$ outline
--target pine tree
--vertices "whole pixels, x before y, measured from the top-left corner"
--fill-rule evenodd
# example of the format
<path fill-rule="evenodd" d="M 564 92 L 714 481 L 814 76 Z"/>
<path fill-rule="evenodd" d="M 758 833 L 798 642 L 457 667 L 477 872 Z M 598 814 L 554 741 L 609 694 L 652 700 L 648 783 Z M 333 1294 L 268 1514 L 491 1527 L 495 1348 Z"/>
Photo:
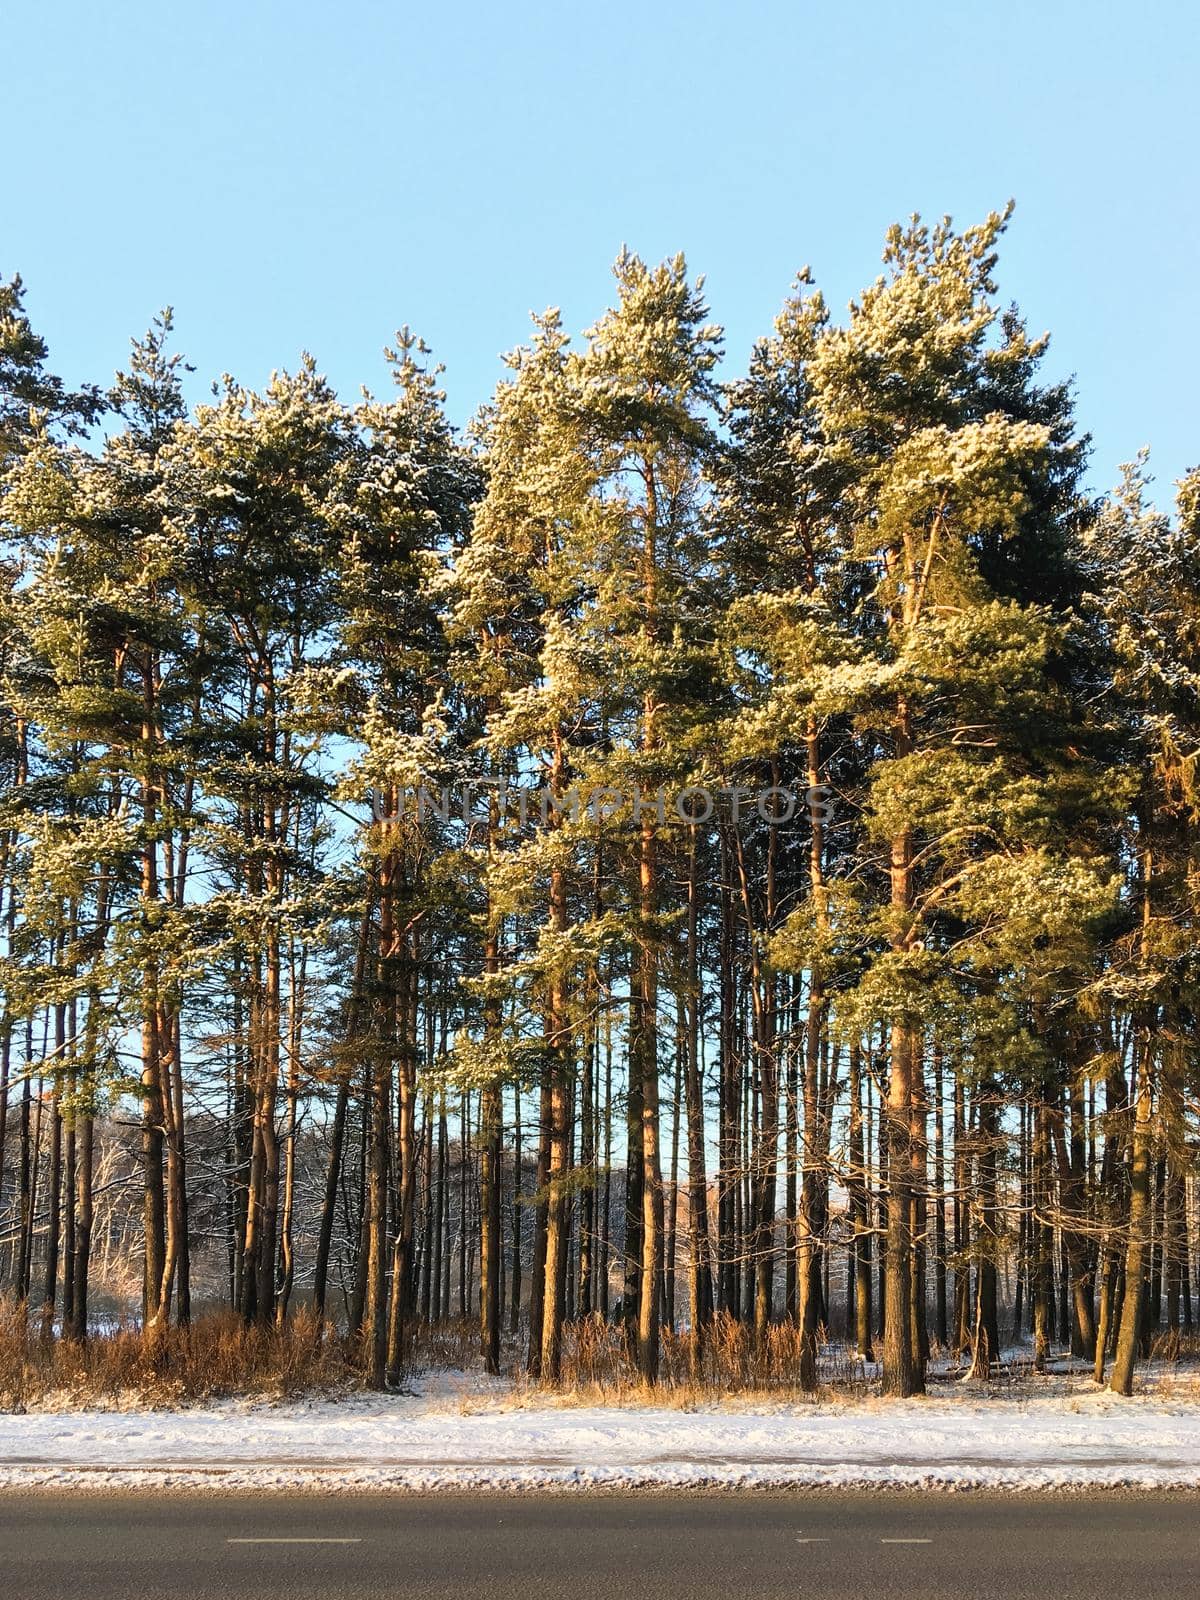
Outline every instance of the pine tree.
<path fill-rule="evenodd" d="M 870 653 L 841 683 L 857 722 L 886 744 L 887 754 L 873 762 L 865 794 L 869 843 L 879 851 L 876 953 L 857 986 L 851 1016 L 888 1020 L 890 1068 L 887 1111 L 888 1201 L 884 1387 L 894 1394 L 921 1390 L 923 1306 L 914 1297 L 916 1203 L 926 1187 L 924 1088 L 925 1033 L 941 1007 L 973 1036 L 973 1063 L 985 1106 L 994 1104 L 995 1053 L 1017 1025 L 1011 1007 L 996 1017 L 991 945 L 997 921 L 1008 939 L 1033 938 L 1026 914 L 1031 897 L 1063 937 L 1103 914 L 1108 890 L 1102 867 L 1056 850 L 1053 751 L 1030 749 L 1026 719 L 1055 701 L 1046 663 L 1061 644 L 1050 610 L 990 587 L 984 575 L 992 547 L 1023 535 L 1036 499 L 1030 488 L 1057 469 L 1051 428 L 1027 419 L 1028 404 L 999 407 L 1013 372 L 1028 372 L 1039 353 L 1016 320 L 999 318 L 994 301 L 995 246 L 1007 218 L 996 215 L 958 235 L 947 224 L 892 229 L 884 256 L 887 273 L 852 306 L 849 326 L 825 334 L 810 367 L 815 403 L 830 449 L 853 480 L 846 497 L 852 556 L 872 570 Z M 947 959 L 960 923 L 978 931 L 977 980 L 963 997 Z M 990 1283 L 990 1258 L 981 1262 L 980 1283 Z"/>
<path fill-rule="evenodd" d="M 354 488 L 339 567 L 343 725 L 363 744 L 354 779 L 373 792 L 378 816 L 367 832 L 364 861 L 372 875 L 379 916 L 372 1046 L 367 1068 L 372 1115 L 368 1242 L 369 1366 L 376 1387 L 399 1379 L 407 1317 L 412 1310 L 416 1197 L 419 928 L 427 914 L 438 845 L 426 825 L 420 796 L 444 777 L 448 742 L 443 689 L 448 653 L 440 616 L 448 554 L 464 535 L 477 476 L 445 417 L 443 395 L 422 342 L 402 329 L 390 360 L 396 393 L 387 402 L 366 398 L 355 419 L 365 441 L 354 467 Z M 398 1085 L 394 1172 L 399 1204 L 388 1296 L 388 1159 L 393 1083 Z"/>
<path fill-rule="evenodd" d="M 1133 1061 L 1120 1108 L 1128 1166 L 1129 1202 L 1124 1255 L 1124 1287 L 1110 1386 L 1115 1393 L 1131 1394 L 1135 1361 L 1144 1335 L 1153 1219 L 1152 1170 L 1156 1149 L 1178 1148 L 1180 1103 L 1187 1071 L 1180 1049 L 1182 1019 L 1194 1005 L 1191 952 L 1196 911 L 1191 883 L 1196 814 L 1195 759 L 1200 712 L 1196 646 L 1200 601 L 1198 479 L 1194 473 L 1180 484 L 1174 522 L 1149 506 L 1144 456 L 1127 468 L 1122 485 L 1094 526 L 1087 545 L 1097 573 L 1099 607 L 1109 641 L 1113 701 L 1128 739 L 1126 755 L 1138 784 L 1130 799 L 1124 857 L 1130 865 L 1126 890 L 1128 921 L 1115 945 L 1111 972 L 1104 981 L 1118 1007 L 1130 1007 Z M 1103 1341 L 1096 1354 L 1098 1375 L 1104 1370 Z"/>
<path fill-rule="evenodd" d="M 632 885 L 628 912 L 631 953 L 629 1036 L 630 1162 L 641 1203 L 640 1259 L 627 1279 L 627 1297 L 636 1288 L 638 1367 L 646 1383 L 658 1377 L 664 1209 L 660 1152 L 658 1005 L 663 942 L 662 853 L 669 827 L 654 797 L 687 775 L 687 735 L 695 690 L 712 664 L 711 624 L 704 601 L 703 469 L 712 449 L 713 372 L 720 350 L 720 331 L 708 322 L 701 282 L 690 283 L 682 255 L 653 268 L 624 252 L 615 265 L 619 302 L 587 333 L 587 348 L 571 363 L 580 431 L 597 479 L 586 527 L 587 547 L 578 551 L 585 586 L 594 598 L 579 623 L 593 663 L 598 715 L 611 753 L 590 767 L 594 780 L 635 796 L 622 849 L 629 852 Z"/>
<path fill-rule="evenodd" d="M 776 323 L 774 335 L 755 346 L 748 377 L 728 387 L 732 447 L 721 464 L 723 554 L 730 573 L 731 601 L 725 626 L 735 707 L 719 739 L 727 760 L 743 764 L 741 771 L 779 788 L 785 779 L 811 796 L 795 825 L 808 824 L 808 893 L 783 932 L 783 903 L 799 870 L 799 844 L 781 853 L 779 828 L 767 826 L 758 878 L 766 885 L 760 913 L 753 906 L 742 827 L 734 832 L 733 847 L 750 945 L 763 1109 L 757 1157 L 755 1339 L 763 1347 L 771 1314 L 777 1126 L 779 971 L 791 969 L 808 977 L 802 1076 L 803 1128 L 799 1210 L 793 1220 L 795 1303 L 802 1330 L 799 1382 L 808 1390 L 816 1387 L 816 1340 L 821 1311 L 822 1220 L 827 1206 L 828 1142 L 836 1078 L 821 1084 L 820 1059 L 826 1037 L 829 967 L 803 929 L 828 946 L 831 925 L 824 804 L 818 797 L 828 777 L 824 752 L 832 706 L 820 709 L 811 696 L 818 672 L 853 654 L 847 606 L 854 584 L 838 536 L 842 473 L 827 465 L 807 371 L 829 317 L 805 270 Z"/>
<path fill-rule="evenodd" d="M 1125 1395 L 1157 1332 L 1191 1326 L 1194 1231 L 1198 474 L 1183 480 L 1173 518 L 1152 507 L 1144 461 L 1101 503 L 1088 498 L 1070 388 L 1045 380 L 1046 344 L 999 304 L 994 272 L 1005 216 L 971 229 L 912 224 L 889 232 L 882 274 L 837 323 L 804 273 L 742 378 L 718 388 L 719 336 L 681 257 L 654 268 L 623 252 L 612 306 L 572 350 L 556 312 L 542 316 L 465 443 L 448 423 L 438 370 L 406 331 L 392 354 L 393 394 L 346 407 L 307 360 L 256 395 L 228 379 L 190 416 L 166 313 L 104 396 L 56 381 L 14 281 L 0 285 L 0 1208 L 6 1279 L 40 1341 L 88 1336 L 96 1239 L 137 1236 L 147 1354 L 165 1371 L 195 1303 L 222 1295 L 284 1351 L 311 1283 L 318 1342 L 342 1324 L 371 1386 L 395 1385 L 428 1323 L 478 1311 L 482 1364 L 495 1372 L 528 1304 L 527 1370 L 550 1385 L 567 1375 L 573 1322 L 609 1311 L 610 1260 L 624 1249 L 623 1335 L 579 1329 L 575 1341 L 656 1382 L 663 1350 L 700 1382 L 733 1367 L 817 1387 L 822 1329 L 883 1353 L 886 1393 L 918 1392 L 932 1335 L 984 1379 L 1006 1338 L 1031 1334 L 1038 1369 L 1061 1343 Z M 796 1372 L 780 1369 L 779 1314 L 795 1321 Z M 677 1328 L 679 1250 L 688 1260 L 687 1327 Z"/>
<path fill-rule="evenodd" d="M 297 832 L 325 787 L 318 768 L 321 734 L 307 732 L 308 675 L 328 654 L 337 558 L 346 514 L 344 484 L 350 429 L 343 409 L 307 357 L 296 375 L 276 375 L 262 395 L 227 380 L 214 405 L 200 407 L 190 428 L 179 430 L 168 452 L 167 488 L 173 526 L 186 545 L 186 598 L 206 614 L 214 656 L 227 663 L 220 704 L 213 704 L 205 787 L 209 811 L 204 846 L 222 879 L 208 912 L 234 964 L 245 1009 L 244 1079 L 233 1086 L 242 1124 L 237 1141 L 247 1160 L 238 1280 L 240 1308 L 246 1319 L 268 1324 L 275 1318 L 281 1163 L 277 1110 L 285 1017 L 285 953 L 289 935 L 312 925 L 310 850 L 297 847 Z"/>
<path fill-rule="evenodd" d="M 540 1076 L 543 1105 L 529 1356 L 530 1370 L 557 1382 L 565 1307 L 568 1182 L 578 985 L 589 955 L 571 918 L 579 847 L 565 828 L 567 796 L 572 776 L 572 738 L 588 715 L 571 628 L 582 601 L 574 567 L 594 477 L 582 452 L 576 409 L 567 385 L 567 343 L 556 312 L 537 320 L 533 344 L 508 358 L 513 374 L 480 422 L 489 484 L 457 568 L 456 634 L 471 648 L 464 673 L 482 708 L 493 785 L 519 784 L 508 804 L 492 793 L 487 831 L 485 985 L 482 1094 L 493 1127 L 502 1081 L 528 1068 L 535 1047 L 529 1030 L 541 1012 Z M 534 915 L 543 912 L 531 945 L 500 968 L 499 937 L 505 919 Z M 498 1330 L 493 1307 L 485 1307 L 485 1360 L 494 1360 Z M 490 1287 L 498 1269 L 490 1263 L 484 1277 Z M 501 1029 L 502 1008 L 513 1018 L 506 1032 Z"/>
<path fill-rule="evenodd" d="M 0 279 L 0 471 L 42 431 L 72 434 L 82 433 L 102 409 L 102 395 L 94 385 L 74 393 L 66 388 L 61 379 L 47 370 L 48 348 L 44 339 L 33 330 L 24 307 L 24 286 L 19 275 L 7 280 Z"/>

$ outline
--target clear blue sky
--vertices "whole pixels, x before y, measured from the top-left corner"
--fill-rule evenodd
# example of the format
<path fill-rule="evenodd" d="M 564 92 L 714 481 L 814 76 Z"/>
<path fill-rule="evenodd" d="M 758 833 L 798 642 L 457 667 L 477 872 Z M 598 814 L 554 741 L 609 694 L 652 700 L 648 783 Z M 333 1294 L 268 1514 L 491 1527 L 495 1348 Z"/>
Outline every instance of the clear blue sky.
<path fill-rule="evenodd" d="M 1160 491 L 1200 457 L 1197 156 L 1200 32 L 1193 0 L 1113 4 L 1105 0 L 744 1 L 644 0 L 639 4 L 289 0 L 192 3 L 63 0 L 10 8 L 3 25 L 1 272 L 25 275 L 31 312 L 66 377 L 107 379 L 158 306 L 175 305 L 180 343 L 197 366 L 195 394 L 224 369 L 255 385 L 307 346 L 343 393 L 384 381 L 380 347 L 403 321 L 422 333 L 445 363 L 452 413 L 463 421 L 494 386 L 500 352 L 524 338 L 528 310 L 558 303 L 574 329 L 589 323 L 609 300 L 608 266 L 623 241 L 650 258 L 681 249 L 707 278 L 714 317 L 725 325 L 731 372 L 770 323 L 797 267 L 809 262 L 836 308 L 877 272 L 884 225 L 915 210 L 968 223 L 1014 195 L 1019 205 L 1001 261 L 1001 290 L 1053 337 L 1051 370 L 1077 376 L 1081 420 L 1095 434 L 1094 483 L 1105 487 L 1140 443 L 1152 444 Z"/>

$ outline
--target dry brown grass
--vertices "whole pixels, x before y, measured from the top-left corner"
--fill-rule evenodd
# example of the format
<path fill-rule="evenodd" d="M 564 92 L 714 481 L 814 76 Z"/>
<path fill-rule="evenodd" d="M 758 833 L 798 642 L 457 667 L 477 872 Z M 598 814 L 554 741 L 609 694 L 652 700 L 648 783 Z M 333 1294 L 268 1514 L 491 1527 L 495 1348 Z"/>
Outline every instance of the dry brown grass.
<path fill-rule="evenodd" d="M 857 1398 L 872 1391 L 864 1366 L 848 1351 L 822 1344 L 818 1367 L 819 1388 L 815 1396 L 798 1389 L 800 1334 L 792 1323 L 772 1325 L 765 1351 L 755 1351 L 749 1327 L 722 1312 L 706 1331 L 698 1351 L 690 1332 L 663 1330 L 658 1384 L 650 1389 L 641 1377 L 624 1329 L 595 1314 L 564 1325 L 560 1382 L 553 1386 L 528 1378 L 525 1369 L 525 1332 L 519 1340 L 505 1338 L 501 1373 L 525 1396 L 555 1394 L 558 1403 L 620 1404 L 650 1402 L 675 1406 L 700 1405 L 733 1396 L 771 1395 L 781 1400 L 804 1398 Z M 479 1328 L 470 1318 L 413 1328 L 405 1368 L 414 1376 L 438 1371 L 477 1372 L 479 1368 Z"/>
<path fill-rule="evenodd" d="M 406 1350 L 405 1366 L 408 1371 L 429 1369 L 467 1372 L 478 1368 L 481 1360 L 481 1342 L 479 1321 L 469 1318 L 453 1318 L 429 1326 L 416 1319 L 410 1324 Z"/>
<path fill-rule="evenodd" d="M 561 1389 L 605 1403 L 622 1403 L 652 1394 L 657 1402 L 678 1405 L 703 1404 L 731 1396 L 768 1395 L 782 1400 L 829 1398 L 834 1391 L 843 1399 L 867 1394 L 870 1386 L 863 1365 L 848 1353 L 824 1348 L 818 1364 L 818 1389 L 814 1395 L 799 1388 L 801 1334 L 795 1323 L 781 1323 L 770 1326 L 765 1349 L 755 1350 L 750 1327 L 721 1312 L 698 1343 L 690 1332 L 663 1331 L 658 1385 L 651 1391 L 645 1387 L 623 1330 L 595 1317 L 581 1320 L 564 1329 Z"/>
<path fill-rule="evenodd" d="M 121 1328 L 95 1334 L 83 1343 L 66 1340 L 43 1342 L 21 1308 L 10 1300 L 0 1302 L 0 1410 L 53 1401 L 74 1406 L 136 1404 L 165 1405 L 230 1396 L 276 1399 L 343 1390 L 362 1384 L 355 1349 L 327 1329 L 319 1333 L 311 1317 L 302 1312 L 283 1329 L 248 1327 L 233 1313 L 213 1313 L 198 1317 L 188 1329 L 169 1328 L 153 1351 L 135 1327 Z"/>
<path fill-rule="evenodd" d="M 0 1298 L 0 1411 L 32 1406 L 75 1407 L 168 1406 L 227 1397 L 269 1400 L 344 1393 L 364 1388 L 362 1347 L 300 1311 L 284 1329 L 248 1327 L 230 1311 L 204 1314 L 187 1329 L 170 1328 L 153 1350 L 133 1324 L 93 1334 L 86 1343 L 41 1340 L 37 1327 L 13 1301 Z M 623 1328 L 594 1315 L 564 1326 L 561 1382 L 548 1386 L 526 1377 L 524 1339 L 506 1339 L 501 1367 L 519 1403 L 568 1405 L 657 1405 L 687 1409 L 721 1402 L 862 1402 L 877 1392 L 877 1385 L 851 1351 L 821 1340 L 816 1393 L 799 1389 L 800 1335 L 791 1322 L 771 1326 L 765 1350 L 755 1351 L 748 1325 L 720 1313 L 696 1349 L 691 1333 L 663 1330 L 659 1382 L 653 1389 L 643 1382 Z M 479 1324 L 468 1317 L 427 1327 L 410 1323 L 405 1377 L 441 1372 L 479 1374 Z M 1141 1381 L 1161 1398 L 1200 1399 L 1200 1333 L 1161 1336 L 1140 1372 Z M 995 1397 L 1035 1396 L 1067 1379 L 1034 1378 L 1028 1363 L 1016 1363 L 979 1386 Z M 1077 1375 L 1081 1393 L 1093 1393 L 1086 1362 Z M 944 1381 L 960 1391 L 960 1375 L 951 1372 Z"/>

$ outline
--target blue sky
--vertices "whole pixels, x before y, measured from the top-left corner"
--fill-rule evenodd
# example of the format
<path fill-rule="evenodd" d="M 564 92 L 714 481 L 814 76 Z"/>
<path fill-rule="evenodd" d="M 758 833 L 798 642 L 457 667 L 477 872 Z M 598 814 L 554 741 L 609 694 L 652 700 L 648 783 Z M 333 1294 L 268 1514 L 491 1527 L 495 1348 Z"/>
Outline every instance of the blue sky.
<path fill-rule="evenodd" d="M 525 337 L 528 311 L 557 303 L 574 329 L 588 324 L 609 301 L 609 265 L 623 241 L 649 258 L 681 250 L 707 279 L 714 317 L 725 325 L 731 375 L 774 315 L 796 269 L 807 261 L 836 309 L 876 274 L 885 224 L 916 210 L 969 223 L 1014 195 L 1019 205 L 1001 257 L 1000 287 L 1052 341 L 1050 371 L 1077 376 L 1080 420 L 1095 436 L 1092 480 L 1101 488 L 1141 443 L 1151 444 L 1160 493 L 1200 456 L 1197 147 L 1200 29 L 1191 0 L 1153 0 L 1139 7 L 1088 0 L 812 3 L 645 0 L 639 5 L 460 1 L 456 4 L 219 1 L 188 5 L 62 0 L 8 11 L 0 121 L 6 155 L 0 223 L 0 273 L 22 272 L 32 315 L 66 377 L 106 379 L 159 306 L 175 305 L 179 342 L 195 365 L 194 396 L 225 369 L 253 385 L 309 347 L 339 390 L 384 384 L 381 347 L 400 323 L 412 324 L 446 364 L 451 411 L 463 421 L 496 383 L 500 353 Z"/>

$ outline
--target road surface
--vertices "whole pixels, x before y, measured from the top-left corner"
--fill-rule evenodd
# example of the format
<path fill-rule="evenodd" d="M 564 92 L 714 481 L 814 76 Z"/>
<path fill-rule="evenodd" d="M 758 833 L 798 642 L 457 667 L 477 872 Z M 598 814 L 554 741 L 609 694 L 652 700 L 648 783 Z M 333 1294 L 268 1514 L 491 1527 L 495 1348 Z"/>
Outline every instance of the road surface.
<path fill-rule="evenodd" d="M 1193 1594 L 1200 1590 L 1200 1495 L 1074 1495 L 1067 1497 L 881 1494 L 356 1496 L 85 1496 L 42 1493 L 0 1497 L 0 1583 L 13 1600 L 243 1600 L 381 1600 L 391 1596 L 428 1600 L 593 1600 L 731 1600 L 810 1596 L 817 1600 L 1017 1600 L 1122 1600 Z"/>

